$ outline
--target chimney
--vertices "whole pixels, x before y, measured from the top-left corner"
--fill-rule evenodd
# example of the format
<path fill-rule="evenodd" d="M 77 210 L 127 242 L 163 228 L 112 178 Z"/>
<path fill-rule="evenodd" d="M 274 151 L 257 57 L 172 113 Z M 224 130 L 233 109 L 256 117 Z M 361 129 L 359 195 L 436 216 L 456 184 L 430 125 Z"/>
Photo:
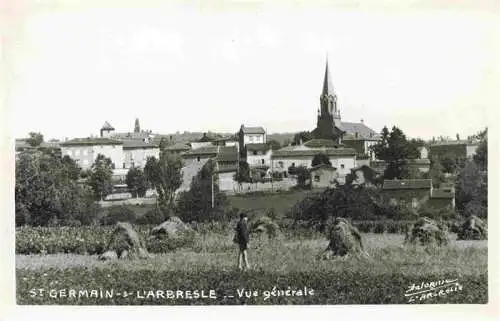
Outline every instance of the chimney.
<path fill-rule="evenodd" d="M 364 125 L 364 119 L 362 117 L 360 121 L 362 125 L 363 123 Z"/>

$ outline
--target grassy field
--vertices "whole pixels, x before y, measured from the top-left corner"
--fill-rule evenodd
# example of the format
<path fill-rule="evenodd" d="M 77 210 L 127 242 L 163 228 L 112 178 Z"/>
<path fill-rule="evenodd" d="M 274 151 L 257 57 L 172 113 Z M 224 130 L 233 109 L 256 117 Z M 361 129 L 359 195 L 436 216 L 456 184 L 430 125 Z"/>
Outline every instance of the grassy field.
<path fill-rule="evenodd" d="M 369 258 L 352 257 L 344 260 L 316 260 L 316 255 L 326 247 L 328 241 L 321 239 L 313 239 L 298 241 L 290 239 L 266 240 L 253 240 L 249 253 L 252 269 L 241 274 L 236 268 L 236 248 L 231 242 L 231 235 L 209 233 L 201 236 L 192 247 L 165 254 L 158 254 L 147 260 L 108 262 L 99 262 L 96 256 L 67 254 L 47 255 L 16 255 L 18 304 L 204 304 L 344 304 L 409 303 L 404 293 L 412 283 L 437 282 L 444 279 L 455 280 L 460 284 L 460 289 L 445 295 L 416 301 L 415 303 L 487 303 L 487 241 L 453 241 L 445 249 L 402 248 L 403 236 L 395 234 L 363 234 Z M 143 298 L 148 291 L 166 291 L 170 289 L 215 291 L 216 299 L 162 298 L 155 297 Z M 116 295 L 111 298 L 94 298 L 52 297 L 47 293 L 58 293 L 62 290 L 67 292 L 71 289 L 78 291 L 99 289 L 131 292 L 126 297 Z M 312 288 L 315 294 L 305 296 L 287 296 L 278 290 Z M 42 297 L 37 291 L 44 288 L 46 294 Z M 250 298 L 244 294 L 251 288 Z"/>
<path fill-rule="evenodd" d="M 273 208 L 278 217 L 282 216 L 289 208 L 313 193 L 318 193 L 317 191 L 303 190 L 298 190 L 296 191 L 290 191 L 281 193 L 261 195 L 228 196 L 230 203 L 233 207 L 242 209 L 266 211 Z"/>

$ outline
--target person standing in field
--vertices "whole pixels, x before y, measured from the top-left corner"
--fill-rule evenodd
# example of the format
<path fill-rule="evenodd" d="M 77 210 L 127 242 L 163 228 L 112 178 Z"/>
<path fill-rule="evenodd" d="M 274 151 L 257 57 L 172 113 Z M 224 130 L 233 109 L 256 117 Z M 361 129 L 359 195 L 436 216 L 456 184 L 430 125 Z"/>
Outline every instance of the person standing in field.
<path fill-rule="evenodd" d="M 248 269 L 250 268 L 248 261 L 248 253 L 247 253 L 249 241 L 249 237 L 248 218 L 246 213 L 240 214 L 240 219 L 236 227 L 236 232 L 234 242 L 239 245 L 238 263 L 238 267 L 241 271 L 243 268 L 243 263 L 245 264 L 245 268 Z"/>

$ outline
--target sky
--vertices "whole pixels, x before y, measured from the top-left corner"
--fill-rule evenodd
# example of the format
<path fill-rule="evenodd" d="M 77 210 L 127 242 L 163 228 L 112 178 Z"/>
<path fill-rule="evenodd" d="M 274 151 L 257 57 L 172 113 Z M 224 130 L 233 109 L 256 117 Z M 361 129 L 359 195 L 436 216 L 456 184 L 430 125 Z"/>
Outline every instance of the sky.
<path fill-rule="evenodd" d="M 104 122 L 108 121 L 119 131 L 132 131 L 135 118 L 139 118 L 142 128 L 161 133 L 192 131 L 236 132 L 241 124 L 264 127 L 270 133 L 312 130 L 315 126 L 327 56 L 343 121 L 358 122 L 363 119 L 365 124 L 379 132 L 383 126 L 398 126 L 410 137 L 430 138 L 441 135 L 455 137 L 457 132 L 463 137 L 475 133 L 488 125 L 499 102 L 497 90 L 500 83 L 500 40 L 499 5 L 473 7 L 416 5 L 418 1 L 385 2 L 361 1 L 354 7 L 338 1 L 335 5 L 282 2 L 265 3 L 253 1 L 215 2 L 210 6 L 199 3 L 146 1 L 78 1 L 25 1 L 11 7 L 11 31 L 5 45 L 8 66 L 7 125 L 11 137 L 25 137 L 31 131 L 41 132 L 47 138 L 61 139 L 97 135 Z"/>

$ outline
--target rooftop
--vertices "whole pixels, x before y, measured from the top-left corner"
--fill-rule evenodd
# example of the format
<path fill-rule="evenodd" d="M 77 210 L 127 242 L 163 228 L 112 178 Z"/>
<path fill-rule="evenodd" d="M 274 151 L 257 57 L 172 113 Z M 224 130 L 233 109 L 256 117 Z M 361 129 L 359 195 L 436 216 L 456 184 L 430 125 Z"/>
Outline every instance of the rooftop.
<path fill-rule="evenodd" d="M 265 134 L 265 131 L 263 127 L 245 127 L 243 124 L 241 127 L 241 131 L 245 134 Z"/>
<path fill-rule="evenodd" d="M 379 134 L 367 126 L 363 123 L 341 122 L 340 128 L 347 133 L 343 136 L 343 140 L 379 140 Z M 357 132 L 357 137 L 356 135 Z"/>
<path fill-rule="evenodd" d="M 263 143 L 250 143 L 246 145 L 247 150 L 250 151 L 267 151 L 271 149 L 270 145 Z"/>
<path fill-rule="evenodd" d="M 406 179 L 404 180 L 384 180 L 383 187 L 384 190 L 391 190 L 412 189 L 429 189 L 429 191 L 432 187 L 432 180 L 430 179 Z"/>
<path fill-rule="evenodd" d="M 315 171 L 319 169 L 336 170 L 337 168 L 332 166 L 328 164 L 321 164 L 316 166 L 315 166 L 310 169 L 311 173 L 313 171 Z"/>
<path fill-rule="evenodd" d="M 429 147 L 444 146 L 464 145 L 478 145 L 479 143 L 479 141 L 469 140 L 449 140 L 447 141 L 439 141 L 431 142 L 429 146 Z"/>
<path fill-rule="evenodd" d="M 181 143 L 175 143 L 175 144 L 167 146 L 165 149 L 165 150 L 180 151 L 186 151 L 192 149 L 187 144 Z"/>
<path fill-rule="evenodd" d="M 127 149 L 146 148 L 158 148 L 160 147 L 156 144 L 152 142 L 151 143 L 145 142 L 141 140 L 123 140 L 123 149 Z"/>
<path fill-rule="evenodd" d="M 118 140 L 106 138 L 78 138 L 70 140 L 60 143 L 61 146 L 84 146 L 89 145 L 87 146 L 102 145 L 123 145 L 123 142 Z"/>
<path fill-rule="evenodd" d="M 321 147 L 332 148 L 341 147 L 344 145 L 340 145 L 335 142 L 336 141 L 325 139 L 313 139 L 304 143 L 303 145 L 310 148 L 323 148 Z"/>
<path fill-rule="evenodd" d="M 313 156 L 319 153 L 323 153 L 329 156 L 356 156 L 356 150 L 351 148 L 335 148 L 313 149 L 290 149 L 281 149 L 273 152 L 272 156 L 273 158 L 280 157 L 290 157 Z"/>
<path fill-rule="evenodd" d="M 106 120 L 101 129 L 102 130 L 116 130 L 110 125 L 111 124 L 107 121 Z"/>

